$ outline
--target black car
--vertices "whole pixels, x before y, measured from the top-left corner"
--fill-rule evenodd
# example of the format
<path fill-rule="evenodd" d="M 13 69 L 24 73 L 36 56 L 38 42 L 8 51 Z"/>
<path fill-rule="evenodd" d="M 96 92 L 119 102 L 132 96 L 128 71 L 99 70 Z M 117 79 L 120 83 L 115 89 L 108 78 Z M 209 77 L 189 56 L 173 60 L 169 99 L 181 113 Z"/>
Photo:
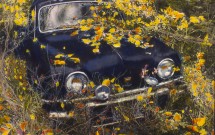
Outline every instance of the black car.
<path fill-rule="evenodd" d="M 149 37 L 148 43 L 155 47 L 144 48 L 136 47 L 129 42 L 127 37 L 122 38 L 120 48 L 115 48 L 109 45 L 105 41 L 101 42 L 100 53 L 94 53 L 92 47 L 83 43 L 82 39 L 90 36 L 94 34 L 93 30 L 81 32 L 77 35 L 73 36 L 69 35 L 75 30 L 70 27 L 63 27 L 66 25 L 74 25 L 78 23 L 76 19 L 71 19 L 71 13 L 80 18 L 84 15 L 88 14 L 90 5 L 97 4 L 93 1 L 77 1 L 39 0 L 35 0 L 31 6 L 31 10 L 35 10 L 36 15 L 34 21 L 26 28 L 21 28 L 20 31 L 25 30 L 25 38 L 16 51 L 19 56 L 27 60 L 28 73 L 28 81 L 32 84 L 33 88 L 41 94 L 43 98 L 45 108 L 50 112 L 50 117 L 67 117 L 68 112 L 73 109 L 72 104 L 83 102 L 86 108 L 100 108 L 98 110 L 105 106 L 123 102 L 128 102 L 136 99 L 137 95 L 144 94 L 151 86 L 154 90 L 150 93 L 156 97 L 156 104 L 163 106 L 162 102 L 168 98 L 169 90 L 167 86 L 171 84 L 182 80 L 181 71 L 174 70 L 181 67 L 181 59 L 179 54 L 156 37 Z M 65 107 L 59 107 L 61 103 L 65 103 Z M 93 109 L 94 112 L 101 112 Z M 164 96 L 164 98 L 159 98 L 159 96 Z"/>

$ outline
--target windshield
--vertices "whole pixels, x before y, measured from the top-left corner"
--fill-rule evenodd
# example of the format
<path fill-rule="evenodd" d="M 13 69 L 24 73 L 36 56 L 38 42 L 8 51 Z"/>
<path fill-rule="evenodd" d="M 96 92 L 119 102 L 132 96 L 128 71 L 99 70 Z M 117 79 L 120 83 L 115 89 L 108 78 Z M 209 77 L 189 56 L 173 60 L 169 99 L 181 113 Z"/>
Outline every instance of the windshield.
<path fill-rule="evenodd" d="M 39 28 L 40 32 L 44 33 L 47 32 L 53 32 L 53 31 L 69 29 L 76 28 L 78 23 L 78 20 L 80 20 L 90 16 L 91 14 L 89 9 L 92 4 L 92 2 L 71 2 L 69 3 L 55 4 L 42 7 L 39 11 Z"/>

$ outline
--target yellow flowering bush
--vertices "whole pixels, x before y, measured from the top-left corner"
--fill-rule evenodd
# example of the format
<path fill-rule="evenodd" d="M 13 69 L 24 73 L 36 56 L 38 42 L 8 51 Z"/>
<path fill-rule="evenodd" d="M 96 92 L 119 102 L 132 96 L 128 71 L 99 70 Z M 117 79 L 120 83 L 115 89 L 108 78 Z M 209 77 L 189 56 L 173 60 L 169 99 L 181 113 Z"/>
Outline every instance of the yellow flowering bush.
<path fill-rule="evenodd" d="M 138 47 L 146 48 L 153 47 L 149 42 L 151 36 L 158 36 L 168 45 L 179 50 L 183 56 L 184 62 L 184 79 L 187 88 L 182 88 L 187 92 L 183 95 L 178 95 L 179 88 L 175 87 L 170 90 L 170 101 L 165 109 L 157 107 L 152 98 L 151 93 L 154 89 L 150 87 L 146 92 L 147 97 L 140 95 L 136 96 L 136 102 L 120 104 L 114 109 L 118 111 L 123 122 L 116 127 L 111 129 L 102 127 L 98 128 L 92 133 L 98 135 L 103 133 L 112 134 L 148 134 L 151 132 L 155 134 L 183 134 L 187 135 L 196 134 L 204 135 L 209 134 L 214 134 L 213 126 L 214 100 L 215 81 L 210 76 L 211 72 L 207 73 L 213 65 L 214 43 L 214 21 L 212 18 L 213 14 L 203 12 L 203 14 L 199 13 L 189 15 L 181 10 L 176 10 L 176 6 L 170 4 L 180 5 L 180 1 L 168 1 L 170 5 L 160 8 L 159 1 L 153 0 L 115 0 L 109 2 L 98 0 L 98 6 L 91 6 L 92 18 L 79 20 L 79 29 L 71 33 L 70 36 L 75 36 L 81 31 L 86 31 L 93 29 L 95 33 L 94 37 L 81 39 L 84 43 L 93 47 L 93 53 L 100 53 L 101 40 L 106 42 L 110 45 L 116 48 L 121 47 L 121 40 L 126 37 L 128 41 Z M 12 134 L 63 134 L 63 132 L 53 129 L 51 124 L 45 113 L 41 111 L 41 100 L 39 96 L 28 83 L 26 77 L 26 72 L 25 61 L 19 60 L 7 52 L 11 52 L 8 41 L 11 39 L 15 41 L 14 46 L 18 44 L 19 40 L 17 31 L 14 32 L 14 27 L 19 26 L 27 26 L 28 22 L 28 13 L 35 17 L 35 11 L 29 13 L 28 9 L 31 2 L 30 0 L 2 0 L 0 4 L 0 34 L 5 33 L 5 40 L 0 42 L 0 54 L 1 58 L 0 63 L 0 84 L 0 133 L 5 135 Z M 117 78 L 106 78 L 100 81 L 102 85 L 108 86 L 112 85 L 114 92 L 119 93 L 123 91 L 123 86 L 117 83 Z M 59 54 L 55 56 L 54 65 L 66 65 L 65 61 L 60 59 L 65 55 Z M 77 131 L 78 134 L 83 134 L 81 130 L 68 124 L 66 129 Z M 69 54 L 66 56 L 76 63 L 80 63 L 80 59 L 72 56 L 74 54 Z M 144 118 L 137 120 L 133 118 L 140 112 L 144 113 Z M 84 116 L 73 111 L 68 114 L 76 119 L 80 119 L 76 115 Z M 208 0 L 204 2 L 200 0 L 204 5 L 206 2 L 206 7 L 210 7 L 212 1 Z M 80 109 L 84 108 L 84 103 L 78 103 L 74 105 Z M 54 87 L 60 87 L 59 81 L 55 81 Z M 89 86 L 93 88 L 96 85 L 90 81 Z M 66 108 L 63 102 L 60 105 L 62 109 Z M 196 0 L 191 0 L 194 4 L 200 2 Z M 32 42 L 38 42 L 38 38 L 34 38 Z M 40 45 L 40 49 L 45 49 L 45 45 Z M 175 67 L 173 71 L 179 71 L 179 67 Z M 39 84 L 39 80 L 35 80 L 34 83 Z M 185 2 L 181 2 L 183 7 Z M 29 54 L 29 49 L 25 51 Z M 95 96 L 93 94 L 88 97 Z"/>

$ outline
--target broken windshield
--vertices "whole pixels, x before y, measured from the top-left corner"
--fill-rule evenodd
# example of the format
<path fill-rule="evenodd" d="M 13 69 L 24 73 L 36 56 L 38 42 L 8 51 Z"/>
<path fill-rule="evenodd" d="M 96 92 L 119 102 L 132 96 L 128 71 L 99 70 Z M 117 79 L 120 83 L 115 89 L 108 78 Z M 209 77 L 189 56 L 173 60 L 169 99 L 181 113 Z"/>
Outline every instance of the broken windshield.
<path fill-rule="evenodd" d="M 43 33 L 56 31 L 61 30 L 77 28 L 78 20 L 80 20 L 88 17 L 92 14 L 91 13 L 89 9 L 92 4 L 92 2 L 70 2 L 68 3 L 54 4 L 42 7 L 39 11 L 39 31 Z"/>

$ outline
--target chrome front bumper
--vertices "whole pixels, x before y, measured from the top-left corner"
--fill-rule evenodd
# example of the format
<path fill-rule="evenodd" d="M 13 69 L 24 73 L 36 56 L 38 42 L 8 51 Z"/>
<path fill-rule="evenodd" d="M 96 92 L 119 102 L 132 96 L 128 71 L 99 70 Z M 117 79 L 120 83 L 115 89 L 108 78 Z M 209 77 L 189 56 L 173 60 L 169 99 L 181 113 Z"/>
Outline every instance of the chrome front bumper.
<path fill-rule="evenodd" d="M 96 97 L 92 97 L 80 98 L 69 100 L 43 100 L 43 103 L 47 104 L 58 103 L 65 103 L 70 104 L 83 102 L 85 103 L 85 107 L 88 108 L 104 106 L 120 103 L 128 101 L 135 100 L 139 94 L 140 95 L 144 97 L 145 97 L 149 96 L 146 93 L 149 87 L 143 87 L 145 88 L 141 88 L 124 91 L 125 92 L 115 94 L 110 96 L 109 100 L 105 102 L 95 102 Z M 157 89 L 160 89 L 159 92 L 160 93 L 166 92 L 168 90 L 166 89 L 162 89 L 160 88 L 167 87 L 172 84 L 173 86 L 175 82 L 182 82 L 183 78 L 182 76 L 175 79 L 163 82 L 153 87 L 153 91 L 155 92 L 151 92 L 150 95 L 151 96 L 156 96 L 154 95 L 158 94 Z M 65 118 L 69 117 L 67 114 L 67 112 L 50 112 L 49 115 L 50 118 L 56 118 L 54 117 L 61 118 Z M 179 94 L 184 92 L 184 90 L 180 90 L 176 92 Z"/>

